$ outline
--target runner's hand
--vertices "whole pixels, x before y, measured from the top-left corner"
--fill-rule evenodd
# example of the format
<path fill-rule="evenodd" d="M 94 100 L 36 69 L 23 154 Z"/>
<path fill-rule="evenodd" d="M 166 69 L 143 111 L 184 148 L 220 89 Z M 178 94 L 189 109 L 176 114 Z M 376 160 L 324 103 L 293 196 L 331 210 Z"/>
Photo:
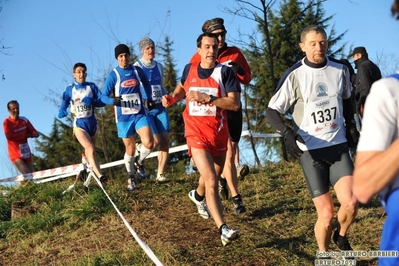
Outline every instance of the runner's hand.
<path fill-rule="evenodd" d="M 240 75 L 241 75 L 245 74 L 245 70 L 243 68 L 238 62 L 232 61 L 228 63 L 228 64 L 234 72 Z"/>
<path fill-rule="evenodd" d="M 280 133 L 283 137 L 286 150 L 288 154 L 295 158 L 299 158 L 303 153 L 303 152 L 298 146 L 296 142 L 297 140 L 302 143 L 304 143 L 304 141 L 294 130 L 289 127 L 286 127 L 283 132 Z"/>
<path fill-rule="evenodd" d="M 63 109 L 59 110 L 58 117 L 59 118 L 61 119 L 62 118 L 66 117 L 68 114 L 69 113 L 65 110 L 61 110 Z"/>
<path fill-rule="evenodd" d="M 120 103 L 123 99 L 122 100 L 122 96 L 118 96 L 114 97 L 113 105 L 120 105 Z"/>
<path fill-rule="evenodd" d="M 346 127 L 346 136 L 349 148 L 356 148 L 359 140 L 360 135 L 357 129 L 355 124 L 351 124 Z"/>

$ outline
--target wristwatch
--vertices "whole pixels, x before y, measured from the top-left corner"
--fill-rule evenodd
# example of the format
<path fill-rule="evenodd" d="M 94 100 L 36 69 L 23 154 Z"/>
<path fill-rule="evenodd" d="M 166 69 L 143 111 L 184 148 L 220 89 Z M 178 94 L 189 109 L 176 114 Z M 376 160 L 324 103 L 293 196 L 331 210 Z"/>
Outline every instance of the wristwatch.
<path fill-rule="evenodd" d="M 209 102 L 207 103 L 212 103 L 213 101 L 217 99 L 218 98 L 213 95 L 209 95 Z"/>

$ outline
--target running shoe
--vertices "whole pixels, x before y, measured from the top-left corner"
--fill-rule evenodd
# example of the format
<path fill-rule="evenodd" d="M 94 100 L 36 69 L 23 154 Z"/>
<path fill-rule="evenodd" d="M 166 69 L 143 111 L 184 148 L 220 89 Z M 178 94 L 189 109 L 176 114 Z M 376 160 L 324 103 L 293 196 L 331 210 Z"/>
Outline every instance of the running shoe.
<path fill-rule="evenodd" d="M 238 230 L 235 228 L 228 229 L 227 225 L 223 225 L 221 229 L 221 240 L 224 247 L 232 241 L 238 238 Z"/>
<path fill-rule="evenodd" d="M 103 176 L 99 176 L 101 177 L 99 178 L 101 183 L 104 185 L 106 185 L 108 181 L 108 179 L 105 175 L 101 175 Z"/>
<path fill-rule="evenodd" d="M 345 236 L 341 236 L 339 233 L 339 228 L 334 232 L 333 236 L 333 240 L 334 242 L 338 247 L 341 251 L 351 251 L 352 249 L 352 248 L 349 243 L 348 238 Z M 351 257 L 345 256 L 344 255 L 343 259 L 348 260 L 355 260 L 355 257 L 349 256 Z"/>
<path fill-rule="evenodd" d="M 129 176 L 128 178 L 127 191 L 131 191 L 137 189 L 136 183 L 135 180 L 136 179 L 135 176 L 131 175 L 133 176 Z"/>
<path fill-rule="evenodd" d="M 222 200 L 227 200 L 228 198 L 228 194 L 229 194 L 228 192 L 227 183 L 226 179 L 222 178 L 220 178 L 219 181 L 219 195 Z"/>
<path fill-rule="evenodd" d="M 160 182 L 164 182 L 168 180 L 167 179 L 165 175 L 163 174 L 159 174 L 158 176 L 157 174 L 156 181 Z"/>
<path fill-rule="evenodd" d="M 199 215 L 205 219 L 209 219 L 210 218 L 210 214 L 207 208 L 205 201 L 205 199 L 201 201 L 197 201 L 195 198 L 195 190 L 191 190 L 188 195 L 191 201 L 195 203 L 197 207 Z"/>
<path fill-rule="evenodd" d="M 247 176 L 249 173 L 249 169 L 248 165 L 244 164 L 245 165 L 237 166 L 236 170 L 237 169 L 238 178 L 239 180 L 243 180 L 245 176 Z"/>
<path fill-rule="evenodd" d="M 234 210 L 236 214 L 244 213 L 246 212 L 246 208 L 242 200 L 242 199 L 241 195 L 238 195 L 232 198 L 232 199 L 234 207 Z"/>
<path fill-rule="evenodd" d="M 143 163 L 140 164 L 138 161 L 139 160 L 139 156 L 136 156 L 134 162 L 134 164 L 136 168 L 137 173 L 140 179 L 144 179 L 146 178 L 146 174 L 145 169 Z"/>

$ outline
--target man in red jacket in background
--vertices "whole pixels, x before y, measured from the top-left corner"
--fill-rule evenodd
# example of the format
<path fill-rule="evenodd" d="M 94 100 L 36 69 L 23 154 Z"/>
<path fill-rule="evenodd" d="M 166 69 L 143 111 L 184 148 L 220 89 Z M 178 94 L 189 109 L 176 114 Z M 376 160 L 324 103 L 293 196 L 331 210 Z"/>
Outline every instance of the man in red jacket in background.
<path fill-rule="evenodd" d="M 10 116 L 4 120 L 3 125 L 3 129 L 7 140 L 9 157 L 11 161 L 18 171 L 24 174 L 33 173 L 32 155 L 28 143 L 27 138 L 35 138 L 39 137 L 39 133 L 33 126 L 27 118 L 19 115 L 19 103 L 15 100 L 11 100 L 13 101 L 8 102 L 7 106 Z"/>

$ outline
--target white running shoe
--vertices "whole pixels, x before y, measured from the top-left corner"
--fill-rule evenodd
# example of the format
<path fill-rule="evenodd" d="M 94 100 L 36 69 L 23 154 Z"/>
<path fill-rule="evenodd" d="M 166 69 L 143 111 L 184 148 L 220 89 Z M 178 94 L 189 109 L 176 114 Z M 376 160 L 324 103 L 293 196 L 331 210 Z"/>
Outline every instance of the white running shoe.
<path fill-rule="evenodd" d="M 221 232 L 221 240 L 224 247 L 232 241 L 238 238 L 238 230 L 235 228 L 228 229 L 227 225 L 223 225 Z"/>
<path fill-rule="evenodd" d="M 198 211 L 199 215 L 205 219 L 209 219 L 210 218 L 210 214 L 207 208 L 205 201 L 205 199 L 201 201 L 197 201 L 195 198 L 195 190 L 191 190 L 188 195 L 191 201 L 192 201 L 196 204 Z"/>
<path fill-rule="evenodd" d="M 135 177 L 133 176 L 129 176 L 128 179 L 127 191 L 131 191 L 137 189 L 137 187 L 135 181 Z"/>
<path fill-rule="evenodd" d="M 163 174 L 159 174 L 158 176 L 157 174 L 156 181 L 160 182 L 164 182 L 168 180 L 167 179 L 165 175 Z"/>

